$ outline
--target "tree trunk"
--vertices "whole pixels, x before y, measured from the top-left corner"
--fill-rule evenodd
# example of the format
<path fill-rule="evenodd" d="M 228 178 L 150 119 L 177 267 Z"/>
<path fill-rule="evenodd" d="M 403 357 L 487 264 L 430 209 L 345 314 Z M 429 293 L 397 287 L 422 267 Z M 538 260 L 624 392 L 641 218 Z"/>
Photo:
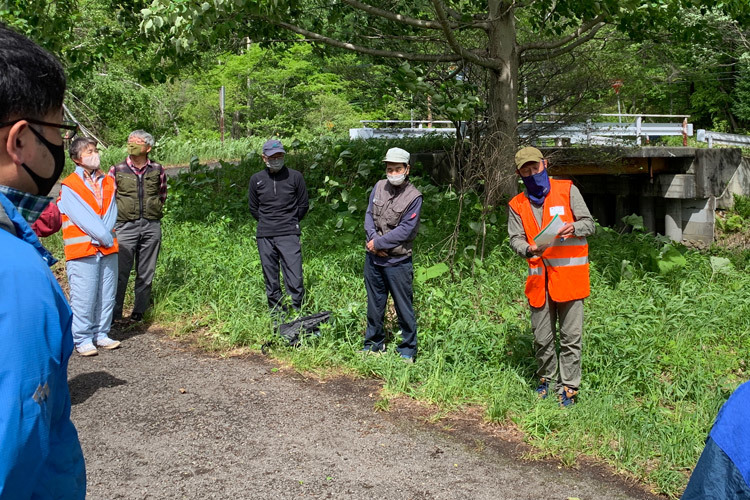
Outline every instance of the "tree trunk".
<path fill-rule="evenodd" d="M 513 162 L 517 144 L 518 94 L 519 72 L 519 55 L 517 51 L 514 9 L 507 2 L 498 0 L 489 0 L 489 14 L 490 24 L 488 32 L 489 57 L 502 63 L 502 67 L 496 70 L 490 70 L 488 95 L 489 99 L 489 118 L 487 139 L 489 140 L 495 167 L 499 171 L 495 173 L 501 195 L 511 196 L 516 194 L 515 169 Z"/>

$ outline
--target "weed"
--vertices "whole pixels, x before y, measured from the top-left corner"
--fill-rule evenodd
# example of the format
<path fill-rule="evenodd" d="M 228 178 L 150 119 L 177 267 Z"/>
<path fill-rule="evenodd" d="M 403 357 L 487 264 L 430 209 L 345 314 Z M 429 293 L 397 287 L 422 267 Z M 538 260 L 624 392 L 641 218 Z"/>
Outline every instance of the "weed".
<path fill-rule="evenodd" d="M 374 403 L 374 410 L 380 412 L 388 412 L 390 409 L 390 400 L 386 397 L 382 397 Z"/>

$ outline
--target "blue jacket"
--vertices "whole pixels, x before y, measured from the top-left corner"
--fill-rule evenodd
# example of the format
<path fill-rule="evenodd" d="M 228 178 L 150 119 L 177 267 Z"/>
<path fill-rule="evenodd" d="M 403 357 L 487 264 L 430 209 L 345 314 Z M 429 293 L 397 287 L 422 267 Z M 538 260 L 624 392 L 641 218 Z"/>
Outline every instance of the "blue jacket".
<path fill-rule="evenodd" d="M 71 403 L 67 381 L 67 366 L 73 347 L 71 328 L 72 313 L 63 292 L 48 267 L 50 255 L 42 246 L 30 227 L 4 195 L 0 193 L 0 272 L 0 499 L 84 499 L 86 491 L 85 466 L 77 432 L 70 418 Z"/>
<path fill-rule="evenodd" d="M 750 382 L 746 382 L 737 388 L 720 410 L 706 443 L 705 447 L 693 472 L 687 487 L 682 497 L 683 500 L 750 500 L 750 433 L 748 429 L 750 418 Z"/>

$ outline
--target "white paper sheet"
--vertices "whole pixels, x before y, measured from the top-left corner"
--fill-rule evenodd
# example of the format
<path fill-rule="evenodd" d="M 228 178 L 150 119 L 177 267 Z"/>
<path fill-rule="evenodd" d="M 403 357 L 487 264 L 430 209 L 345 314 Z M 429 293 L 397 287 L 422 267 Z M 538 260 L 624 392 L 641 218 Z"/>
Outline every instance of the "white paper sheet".
<path fill-rule="evenodd" d="M 551 245 L 555 240 L 559 231 L 565 224 L 559 216 L 555 214 L 555 216 L 546 227 L 542 229 L 538 235 L 533 240 L 538 247 Z"/>

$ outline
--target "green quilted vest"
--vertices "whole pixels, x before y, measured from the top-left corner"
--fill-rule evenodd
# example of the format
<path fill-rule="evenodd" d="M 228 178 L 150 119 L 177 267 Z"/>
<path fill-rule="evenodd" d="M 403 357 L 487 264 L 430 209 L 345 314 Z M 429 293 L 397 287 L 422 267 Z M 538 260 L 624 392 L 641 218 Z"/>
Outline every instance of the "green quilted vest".
<path fill-rule="evenodd" d="M 151 220 L 160 220 L 163 216 L 163 204 L 159 198 L 160 184 L 160 171 L 149 166 L 140 178 L 129 169 L 116 168 L 115 173 L 117 188 L 116 199 L 118 211 L 117 222 L 135 221 L 140 218 L 145 218 Z"/>

